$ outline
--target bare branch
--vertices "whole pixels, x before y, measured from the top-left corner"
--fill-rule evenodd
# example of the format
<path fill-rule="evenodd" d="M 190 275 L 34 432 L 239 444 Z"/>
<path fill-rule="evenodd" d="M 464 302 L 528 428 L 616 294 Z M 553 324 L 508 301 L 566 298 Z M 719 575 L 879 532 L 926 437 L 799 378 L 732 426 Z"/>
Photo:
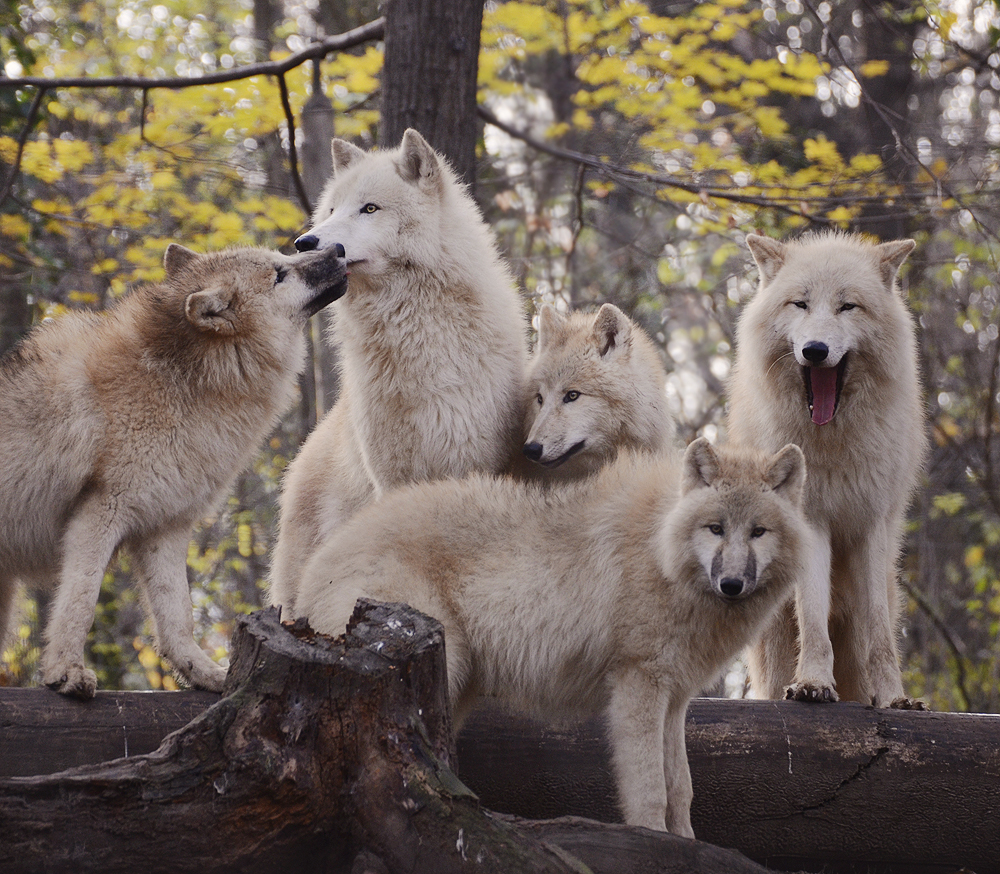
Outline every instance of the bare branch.
<path fill-rule="evenodd" d="M 44 89 L 63 88 L 98 89 L 102 88 L 177 89 L 230 82 L 261 75 L 279 77 L 310 59 L 322 58 L 331 53 L 348 49 L 383 37 L 385 21 L 383 16 L 364 25 L 341 34 L 328 37 L 309 46 L 301 51 L 280 60 L 256 63 L 201 76 L 148 78 L 144 77 L 44 77 L 0 78 L 0 89 L 35 87 Z"/>

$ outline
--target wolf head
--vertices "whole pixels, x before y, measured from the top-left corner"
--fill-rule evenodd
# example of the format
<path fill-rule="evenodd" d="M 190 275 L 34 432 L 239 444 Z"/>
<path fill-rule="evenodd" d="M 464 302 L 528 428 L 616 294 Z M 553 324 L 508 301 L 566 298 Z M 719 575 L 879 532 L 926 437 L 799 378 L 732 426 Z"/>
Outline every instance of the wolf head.
<path fill-rule="evenodd" d="M 449 192 L 461 188 L 447 162 L 437 154 L 416 130 L 407 129 L 398 148 L 367 153 L 345 140 L 332 140 L 333 173 L 314 212 L 311 229 L 294 241 L 299 252 L 321 250 L 340 243 L 344 247 L 350 272 L 360 278 L 376 276 L 410 265 L 404 262 L 423 262 L 443 231 L 439 226 L 443 200 Z"/>
<path fill-rule="evenodd" d="M 801 507 L 805 476 L 805 459 L 800 449 L 791 443 L 772 456 L 750 450 L 714 449 L 706 439 L 700 438 L 691 443 L 684 454 L 679 502 L 672 512 L 672 536 L 689 570 L 708 582 L 711 592 L 726 601 L 746 600 L 765 587 L 777 588 L 782 596 L 790 586 L 801 565 L 806 537 Z"/>
<path fill-rule="evenodd" d="M 522 452 L 531 460 L 548 468 L 564 467 L 571 474 L 593 471 L 625 448 L 659 449 L 669 438 L 672 431 L 664 394 L 665 373 L 655 349 L 639 327 L 613 305 L 605 303 L 595 315 L 576 313 L 566 316 L 547 303 L 540 308 L 538 342 L 527 380 L 530 398 L 525 423 L 526 437 Z"/>
<path fill-rule="evenodd" d="M 326 252 L 292 256 L 261 249 L 236 249 L 202 255 L 177 244 L 170 244 L 165 253 L 166 284 L 184 295 L 184 313 L 189 323 L 200 331 L 225 336 L 237 335 L 253 321 L 284 320 L 301 325 L 312 315 L 343 294 L 348 284 L 343 247 L 336 247 Z"/>
<path fill-rule="evenodd" d="M 911 239 L 875 244 L 860 237 L 826 232 L 786 244 L 754 233 L 747 236 L 747 244 L 760 271 L 760 289 L 747 311 L 749 321 L 756 317 L 759 342 L 767 334 L 767 367 L 796 368 L 798 382 L 813 424 L 822 425 L 832 422 L 853 372 L 878 376 L 879 368 L 889 376 L 894 363 L 886 359 L 887 349 L 898 348 L 896 333 L 908 323 L 905 308 L 895 286 L 897 271 L 916 244 Z"/>

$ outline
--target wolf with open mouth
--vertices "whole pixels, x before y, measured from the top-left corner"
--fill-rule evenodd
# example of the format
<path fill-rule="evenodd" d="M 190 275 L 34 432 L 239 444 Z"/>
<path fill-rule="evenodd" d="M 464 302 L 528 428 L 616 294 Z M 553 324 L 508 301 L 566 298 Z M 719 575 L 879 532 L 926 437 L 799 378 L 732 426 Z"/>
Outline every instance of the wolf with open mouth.
<path fill-rule="evenodd" d="M 808 567 L 794 598 L 749 655 L 751 685 L 758 696 L 832 701 L 841 698 L 882 706 L 914 706 L 903 693 L 896 642 L 898 619 L 897 563 L 905 514 L 924 461 L 927 445 L 913 322 L 897 285 L 897 272 L 915 245 L 911 239 L 877 244 L 857 236 L 825 232 L 785 243 L 751 233 L 746 240 L 760 273 L 760 288 L 738 320 L 736 361 L 730 381 L 729 439 L 771 452 L 792 441 L 803 449 L 809 470 L 803 507 L 815 539 Z"/>

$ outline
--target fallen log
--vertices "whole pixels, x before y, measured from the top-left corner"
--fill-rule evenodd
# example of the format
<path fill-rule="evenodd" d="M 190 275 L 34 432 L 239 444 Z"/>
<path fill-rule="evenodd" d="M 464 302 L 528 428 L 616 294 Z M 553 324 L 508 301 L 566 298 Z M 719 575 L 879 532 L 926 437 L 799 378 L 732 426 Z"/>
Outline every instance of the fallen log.
<path fill-rule="evenodd" d="M 231 666 L 223 697 L 182 728 L 167 737 L 157 751 L 45 775 L 0 779 L 0 869 L 7 874 L 34 872 L 312 872 L 444 874 L 465 871 L 471 861 L 480 872 L 585 872 L 580 858 L 590 855 L 592 874 L 629 874 L 653 870 L 683 874 L 755 874 L 764 870 L 737 854 L 671 835 L 578 820 L 534 825 L 490 814 L 448 768 L 455 754 L 445 696 L 443 640 L 440 624 L 406 607 L 362 602 L 343 639 L 314 635 L 305 623 L 284 627 L 272 609 L 241 619 L 231 650 Z M 631 851 L 636 867 L 624 864 Z"/>

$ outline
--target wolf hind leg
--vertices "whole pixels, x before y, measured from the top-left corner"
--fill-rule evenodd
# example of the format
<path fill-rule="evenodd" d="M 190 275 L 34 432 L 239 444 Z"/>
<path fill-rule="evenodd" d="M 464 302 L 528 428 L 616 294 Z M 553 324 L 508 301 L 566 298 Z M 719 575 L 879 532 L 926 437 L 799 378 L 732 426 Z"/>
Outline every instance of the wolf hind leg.
<path fill-rule="evenodd" d="M 190 539 L 190 527 L 186 526 L 171 529 L 143 542 L 131 545 L 137 573 L 155 628 L 158 652 L 194 687 L 218 692 L 222 689 L 227 671 L 211 659 L 195 642 L 192 604 L 186 569 L 187 550 Z"/>
<path fill-rule="evenodd" d="M 114 514 L 108 512 L 105 498 L 96 496 L 81 507 L 66 528 L 62 545 L 64 560 L 45 630 L 45 646 L 41 662 L 43 683 L 61 693 L 84 699 L 93 698 L 98 680 L 95 673 L 84 666 L 84 653 L 87 634 L 91 627 L 103 577 L 121 537 Z"/>

